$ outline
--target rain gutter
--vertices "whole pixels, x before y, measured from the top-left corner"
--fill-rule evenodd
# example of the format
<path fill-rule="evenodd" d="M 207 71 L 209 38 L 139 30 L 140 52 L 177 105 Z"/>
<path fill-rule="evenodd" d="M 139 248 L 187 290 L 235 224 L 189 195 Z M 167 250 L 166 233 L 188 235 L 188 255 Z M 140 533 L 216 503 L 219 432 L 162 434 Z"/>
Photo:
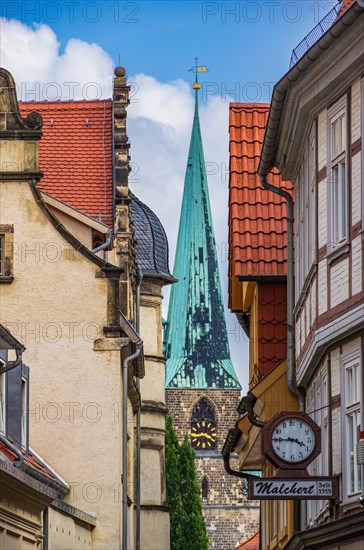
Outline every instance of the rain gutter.
<path fill-rule="evenodd" d="M 245 479 L 260 479 L 259 476 L 252 474 L 245 473 L 240 471 L 232 470 L 230 466 L 230 456 L 233 450 L 241 432 L 238 428 L 234 428 L 229 430 L 228 435 L 225 442 L 221 453 L 223 457 L 225 470 L 228 474 L 237 477 Z"/>

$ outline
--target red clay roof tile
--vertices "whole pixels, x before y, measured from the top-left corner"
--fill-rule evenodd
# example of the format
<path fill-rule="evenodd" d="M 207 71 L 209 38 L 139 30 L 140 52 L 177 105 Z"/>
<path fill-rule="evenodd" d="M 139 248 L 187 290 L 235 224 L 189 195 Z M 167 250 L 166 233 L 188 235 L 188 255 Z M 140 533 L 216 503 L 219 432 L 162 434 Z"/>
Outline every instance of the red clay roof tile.
<path fill-rule="evenodd" d="M 35 110 L 43 116 L 43 135 L 39 147 L 40 170 L 45 174 L 39 183 L 39 187 L 49 194 L 99 221 L 111 226 L 113 218 L 112 175 L 112 99 L 89 101 L 85 100 L 75 101 L 63 101 L 19 102 L 21 116 L 25 116 Z"/>
<path fill-rule="evenodd" d="M 343 0 L 339 12 L 338 17 L 339 17 L 350 7 L 357 1 L 355 0 Z"/>
<path fill-rule="evenodd" d="M 23 459 L 25 464 L 29 467 L 36 472 L 43 474 L 46 477 L 53 480 L 58 479 L 53 474 L 42 465 L 40 461 L 38 461 L 34 455 L 30 451 L 26 454 L 23 454 Z M 0 452 L 5 456 L 12 462 L 18 459 L 17 455 L 4 443 L 0 441 Z"/>
<path fill-rule="evenodd" d="M 277 195 L 262 188 L 257 172 L 266 123 L 268 118 L 269 104 L 249 104 L 231 103 L 230 108 L 230 119 L 229 123 L 230 141 L 229 221 L 230 267 L 230 277 L 261 276 L 279 276 L 286 275 L 286 207 L 285 200 Z M 282 181 L 279 173 L 275 168 L 268 176 L 268 181 L 276 186 L 293 193 L 293 187 L 291 182 Z"/>
<path fill-rule="evenodd" d="M 235 550 L 259 550 L 259 532 L 252 537 L 246 541 L 241 543 L 238 547 L 235 548 Z"/>

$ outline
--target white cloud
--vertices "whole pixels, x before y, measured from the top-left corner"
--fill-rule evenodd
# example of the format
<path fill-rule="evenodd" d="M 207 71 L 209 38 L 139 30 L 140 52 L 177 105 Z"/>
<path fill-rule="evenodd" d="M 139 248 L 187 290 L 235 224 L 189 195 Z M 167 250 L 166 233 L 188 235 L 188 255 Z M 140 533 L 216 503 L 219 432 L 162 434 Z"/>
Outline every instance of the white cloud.
<path fill-rule="evenodd" d="M 185 172 L 193 116 L 194 98 L 190 85 L 181 79 L 163 84 L 146 73 L 128 77 L 132 86 L 131 104 L 128 110 L 128 132 L 131 145 L 131 155 L 134 168 L 131 177 L 130 186 L 140 199 L 150 206 L 160 218 L 165 228 L 170 244 L 170 262 L 172 270 L 177 235 Z M 74 38 L 67 43 L 64 52 L 60 53 L 60 45 L 53 30 L 45 25 L 27 26 L 17 21 L 5 20 L 2 25 L 0 52 L 1 65 L 12 73 L 19 88 L 19 96 L 26 100 L 59 99 L 72 99 L 100 97 L 110 97 L 113 68 L 112 58 L 97 44 L 93 44 Z M 218 247 L 223 298 L 226 306 L 227 298 L 227 266 L 228 166 L 228 97 L 224 103 L 215 96 L 200 104 L 200 117 L 208 175 L 212 213 L 214 221 L 216 242 Z M 248 384 L 241 372 L 247 363 L 247 341 L 235 318 L 225 307 L 232 357 L 243 384 Z M 165 300 L 163 315 L 167 314 L 167 300 Z"/>
<path fill-rule="evenodd" d="M 67 43 L 64 53 L 60 53 L 60 45 L 54 32 L 49 26 L 41 24 L 35 24 L 28 26 L 16 20 L 10 20 L 2 19 L 1 24 L 1 30 L 0 53 L 1 65 L 12 73 L 17 85 L 19 98 L 26 100 L 77 99 L 93 99 L 103 97 L 110 97 L 113 71 L 113 63 L 109 55 L 96 43 L 91 44 L 78 39 L 72 39 Z"/>

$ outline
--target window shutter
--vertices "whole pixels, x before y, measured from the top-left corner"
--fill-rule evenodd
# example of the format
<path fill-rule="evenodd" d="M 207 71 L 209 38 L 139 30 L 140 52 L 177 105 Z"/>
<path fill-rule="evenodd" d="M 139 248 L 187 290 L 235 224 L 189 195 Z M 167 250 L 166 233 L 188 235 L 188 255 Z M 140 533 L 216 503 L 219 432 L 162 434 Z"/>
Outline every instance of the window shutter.
<path fill-rule="evenodd" d="M 20 446 L 21 442 L 21 395 L 22 373 L 22 363 L 15 368 L 7 371 L 6 410 L 6 417 L 7 435 L 14 439 Z"/>

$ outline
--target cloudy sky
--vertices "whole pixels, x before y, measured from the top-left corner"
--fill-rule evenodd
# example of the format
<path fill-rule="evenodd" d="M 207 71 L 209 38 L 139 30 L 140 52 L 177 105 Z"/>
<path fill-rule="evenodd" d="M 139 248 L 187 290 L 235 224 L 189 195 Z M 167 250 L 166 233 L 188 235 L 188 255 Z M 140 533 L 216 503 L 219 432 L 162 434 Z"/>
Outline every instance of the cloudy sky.
<path fill-rule="evenodd" d="M 200 106 L 200 113 L 212 209 L 225 306 L 227 301 L 228 101 L 269 102 L 273 84 L 287 71 L 292 50 L 300 41 L 336 3 L 327 1 L 255 1 L 245 0 L 238 2 L 158 1 L 122 2 L 105 0 L 100 2 L 72 1 L 2 2 L 0 52 L 1 65 L 12 72 L 17 84 L 19 97 L 25 100 L 110 98 L 113 69 L 118 64 L 125 66 L 132 86 L 131 103 L 128 113 L 128 128 L 133 166 L 130 184 L 133 191 L 158 214 L 166 230 L 170 245 L 171 269 L 173 264 L 185 170 L 193 113 L 192 74 L 187 71 L 194 63 L 195 54 L 210 70 L 203 76 Z M 244 389 L 247 385 L 248 343 L 234 316 L 226 309 L 226 314 L 232 358 Z M 167 312 L 168 293 L 166 293 L 165 316 Z"/>

